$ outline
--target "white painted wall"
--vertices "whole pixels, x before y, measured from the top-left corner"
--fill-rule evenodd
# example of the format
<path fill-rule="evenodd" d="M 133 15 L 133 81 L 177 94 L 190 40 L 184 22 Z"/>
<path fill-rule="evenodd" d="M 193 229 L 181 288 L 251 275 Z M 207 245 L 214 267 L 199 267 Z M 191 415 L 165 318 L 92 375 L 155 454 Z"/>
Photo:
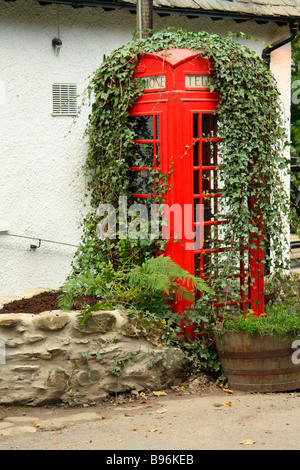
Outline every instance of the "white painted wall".
<path fill-rule="evenodd" d="M 37 2 L 19 0 L 12 3 L 0 3 L 0 172 L 0 227 L 9 226 L 9 232 L 0 233 L 0 295 L 20 294 L 27 290 L 42 286 L 52 288 L 58 288 L 69 274 L 75 247 L 44 242 L 36 251 L 30 250 L 30 244 L 38 241 L 12 237 L 7 234 L 23 235 L 76 245 L 81 241 L 79 223 L 85 210 L 83 200 L 85 182 L 81 170 L 86 154 L 86 144 L 83 136 L 89 108 L 84 108 L 76 121 L 71 117 L 51 117 L 51 84 L 56 80 L 77 82 L 79 94 L 84 90 L 90 75 L 102 62 L 103 54 L 109 55 L 114 49 L 131 40 L 136 26 L 136 16 L 124 11 L 105 12 L 99 8 L 74 9 L 63 5 L 40 6 Z M 159 30 L 169 26 L 179 26 L 192 30 L 204 30 L 227 35 L 228 31 L 242 31 L 268 43 L 288 34 L 288 28 L 270 24 L 260 26 L 253 22 L 238 24 L 230 20 L 214 21 L 207 18 L 190 20 L 177 14 L 163 19 L 154 14 L 154 29 Z M 278 80 L 286 117 L 289 118 L 290 87 L 290 46 L 288 45 L 272 54 L 272 69 Z M 52 47 L 52 39 L 58 35 L 58 27 L 63 44 L 60 54 L 56 56 Z M 251 40 L 242 40 L 260 54 L 264 45 Z"/>

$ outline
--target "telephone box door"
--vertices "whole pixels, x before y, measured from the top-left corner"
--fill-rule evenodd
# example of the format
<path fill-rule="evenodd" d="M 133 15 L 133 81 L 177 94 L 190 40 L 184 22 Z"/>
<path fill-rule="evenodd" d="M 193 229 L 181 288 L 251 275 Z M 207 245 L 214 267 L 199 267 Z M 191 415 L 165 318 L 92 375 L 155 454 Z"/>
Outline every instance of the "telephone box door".
<path fill-rule="evenodd" d="M 217 219 L 222 193 L 219 175 L 221 161 L 219 148 L 222 141 L 218 133 L 218 121 L 216 111 L 220 94 L 210 91 L 209 80 L 212 73 L 212 66 L 209 60 L 199 57 L 197 53 L 184 49 L 141 56 L 135 74 L 144 79 L 145 91 L 130 111 L 135 127 L 137 153 L 131 164 L 131 177 L 135 182 L 134 197 L 148 199 L 154 194 L 153 183 L 149 184 L 149 169 L 158 168 L 165 174 L 172 168 L 169 183 L 171 188 L 166 195 L 165 217 L 168 223 L 164 233 L 168 238 L 164 254 L 169 256 L 184 269 L 207 280 L 213 274 L 217 276 L 216 266 L 226 247 L 215 249 L 213 241 L 218 238 L 226 221 L 226 217 Z M 258 313 L 263 313 L 263 276 L 257 276 L 259 271 L 258 266 L 263 254 L 259 248 L 251 251 L 249 246 L 240 246 L 240 266 L 235 266 L 230 274 L 231 282 L 240 285 L 240 301 L 231 303 L 240 306 L 243 312 L 251 308 Z M 223 300 L 215 306 L 221 308 L 226 304 L 226 292 Z M 180 304 L 176 305 L 175 310 L 180 310 Z"/>

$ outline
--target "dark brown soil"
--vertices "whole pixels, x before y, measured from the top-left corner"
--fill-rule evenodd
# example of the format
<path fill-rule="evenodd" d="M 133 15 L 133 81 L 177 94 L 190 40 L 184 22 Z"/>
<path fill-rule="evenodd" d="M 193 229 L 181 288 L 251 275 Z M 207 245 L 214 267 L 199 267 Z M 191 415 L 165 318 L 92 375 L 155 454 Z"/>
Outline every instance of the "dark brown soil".
<path fill-rule="evenodd" d="M 0 314 L 9 313 L 28 313 L 37 314 L 46 311 L 57 310 L 59 309 L 57 299 L 57 297 L 62 293 L 58 291 L 54 292 L 45 292 L 35 295 L 30 298 L 25 298 L 13 301 L 4 305 L 2 309 L 0 309 Z M 84 303 L 90 305 L 95 305 L 99 300 L 92 296 L 85 296 L 78 298 L 74 299 L 73 304 L 72 310 L 79 310 L 81 305 Z"/>

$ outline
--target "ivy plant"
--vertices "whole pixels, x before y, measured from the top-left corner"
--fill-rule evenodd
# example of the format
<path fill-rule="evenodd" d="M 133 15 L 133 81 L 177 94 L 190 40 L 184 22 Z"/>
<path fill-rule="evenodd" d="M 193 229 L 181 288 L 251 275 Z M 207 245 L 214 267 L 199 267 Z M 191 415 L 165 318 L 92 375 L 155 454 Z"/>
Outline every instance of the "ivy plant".
<path fill-rule="evenodd" d="M 87 128 L 89 147 L 85 168 L 88 179 L 87 189 L 92 209 L 83 222 L 83 238 L 73 266 L 80 271 L 86 267 L 98 269 L 109 259 L 117 266 L 129 258 L 140 265 L 147 256 L 154 254 L 156 248 L 154 240 L 111 240 L 103 242 L 97 237 L 96 228 L 98 222 L 97 211 L 99 204 L 112 204 L 118 210 L 119 196 L 127 196 L 129 203 L 133 200 L 128 175 L 129 161 L 134 149 L 134 130 L 128 111 L 142 93 L 142 81 L 132 74 L 141 54 L 175 48 L 188 48 L 213 61 L 214 67 L 211 88 L 220 92 L 220 103 L 217 110 L 220 136 L 223 140 L 220 177 L 224 183 L 223 196 L 230 219 L 224 231 L 222 244 L 236 247 L 230 253 L 231 258 L 237 255 L 240 239 L 249 240 L 249 232 L 260 240 L 266 253 L 272 253 L 273 267 L 274 272 L 283 272 L 286 267 L 283 254 L 286 238 L 285 216 L 289 213 L 289 201 L 282 180 L 282 173 L 289 167 L 283 147 L 288 144 L 281 109 L 280 96 L 275 79 L 266 65 L 255 52 L 233 40 L 230 34 L 227 38 L 203 32 L 167 29 L 153 34 L 150 38 L 134 40 L 114 51 L 101 65 L 92 78 L 88 91 L 94 98 Z M 158 181 L 162 176 L 165 192 L 168 175 L 156 175 Z M 257 219 L 263 219 L 263 227 L 256 224 Z M 249 197 L 253 202 L 253 208 L 249 209 Z"/>
<path fill-rule="evenodd" d="M 143 81 L 133 74 L 141 54 L 177 48 L 187 48 L 212 61 L 213 67 L 211 90 L 219 90 L 220 100 L 217 110 L 219 125 L 219 135 L 222 139 L 220 178 L 223 189 L 222 198 L 228 221 L 223 227 L 221 239 L 212 241 L 215 248 L 222 246 L 230 247 L 212 265 L 210 280 L 211 292 L 205 292 L 191 308 L 185 318 L 187 323 L 193 321 L 203 333 L 203 328 L 211 329 L 215 314 L 213 301 L 223 299 L 233 266 L 240 266 L 240 246 L 259 242 L 266 255 L 262 262 L 271 261 L 274 275 L 279 277 L 287 268 L 287 259 L 284 255 L 286 243 L 286 220 L 289 210 L 289 200 L 282 177 L 288 165 L 284 148 L 288 144 L 281 109 L 280 97 L 275 78 L 260 57 L 246 46 L 235 41 L 232 34 L 225 37 L 205 32 L 195 32 L 178 29 L 169 29 L 153 33 L 150 38 L 136 39 L 114 51 L 94 73 L 87 90 L 89 97 L 93 99 L 86 132 L 89 148 L 84 168 L 87 179 L 87 193 L 91 210 L 82 222 L 83 234 L 81 244 L 73 261 L 74 275 L 88 272 L 99 273 L 109 264 L 117 272 L 126 266 L 142 266 L 145 260 L 153 258 L 159 246 L 161 253 L 164 247 L 161 240 L 119 238 L 100 240 L 97 234 L 97 225 L 100 219 L 97 211 L 100 204 L 112 204 L 118 216 L 119 198 L 126 195 L 129 204 L 134 202 L 129 177 L 129 162 L 135 147 L 135 134 L 133 124 L 129 118 L 129 110 L 143 92 Z M 159 170 L 152 170 L 151 177 L 159 183 L 155 197 L 158 202 L 164 202 L 168 189 L 170 171 L 165 175 Z M 207 356 L 201 345 L 201 355 L 207 361 Z M 230 297 L 225 300 L 234 300 L 234 288 Z"/>

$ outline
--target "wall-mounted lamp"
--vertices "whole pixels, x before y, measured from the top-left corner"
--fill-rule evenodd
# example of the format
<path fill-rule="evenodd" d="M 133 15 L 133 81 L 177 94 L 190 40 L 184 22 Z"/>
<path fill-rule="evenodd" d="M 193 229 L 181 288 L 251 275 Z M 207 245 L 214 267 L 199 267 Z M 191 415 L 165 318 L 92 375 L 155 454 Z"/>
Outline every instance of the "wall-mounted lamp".
<path fill-rule="evenodd" d="M 62 42 L 60 38 L 54 38 L 52 41 L 52 45 L 55 49 L 57 55 L 58 55 L 60 50 L 62 46 Z"/>

